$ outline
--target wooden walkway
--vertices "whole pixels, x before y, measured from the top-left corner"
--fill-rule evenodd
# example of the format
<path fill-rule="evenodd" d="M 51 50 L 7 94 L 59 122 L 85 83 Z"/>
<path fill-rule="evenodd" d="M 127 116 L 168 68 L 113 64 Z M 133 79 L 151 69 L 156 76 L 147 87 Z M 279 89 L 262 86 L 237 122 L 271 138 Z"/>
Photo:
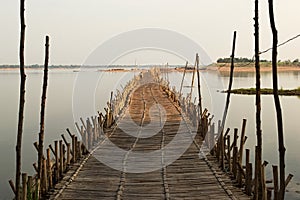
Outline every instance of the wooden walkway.
<path fill-rule="evenodd" d="M 183 116 L 180 111 L 175 105 L 160 88 L 158 84 L 150 83 L 142 85 L 132 93 L 130 103 L 123 116 L 118 122 L 116 127 L 106 134 L 109 136 L 109 140 L 104 140 L 99 147 L 95 149 L 90 157 L 81 165 L 73 166 L 74 169 L 80 167 L 76 176 L 69 184 L 63 182 L 56 185 L 56 194 L 51 195 L 50 199 L 73 199 L 71 200 L 89 199 L 167 199 L 251 199 L 239 190 L 232 187 L 230 180 L 224 176 L 222 172 L 214 170 L 207 160 L 199 159 L 199 147 L 194 140 L 181 157 L 171 164 L 166 167 L 164 162 L 168 159 L 164 153 L 157 154 L 158 158 L 145 158 L 154 161 L 147 164 L 147 169 L 141 169 L 144 163 L 139 163 L 130 155 L 136 153 L 145 153 L 152 152 L 160 149 L 170 143 L 178 132 L 179 126 L 182 121 L 188 126 L 189 122 L 183 120 Z M 149 138 L 135 137 L 125 133 L 121 127 L 126 127 L 139 136 L 143 135 L 146 130 L 153 129 L 153 127 L 149 127 L 150 121 L 162 129 L 156 134 Z M 95 159 L 100 157 L 108 157 L 117 163 L 122 163 L 119 167 L 123 170 L 116 170 Z M 123 156 L 113 154 L 110 148 L 104 148 L 110 141 L 127 152 L 121 155 Z M 129 167 L 132 162 L 137 166 L 141 166 L 140 170 L 147 170 L 151 172 L 139 173 L 131 173 Z M 65 176 L 67 177 L 72 175 L 73 172 L 68 172 Z M 154 117 L 150 120 L 149 109 Z M 165 123 L 162 121 L 165 116 L 167 120 Z M 136 126 L 132 126 L 132 119 Z M 190 130 L 186 128 L 187 134 Z M 161 111 L 163 107 L 165 112 Z M 152 172 L 151 169 L 157 169 Z M 146 76 L 144 79 L 150 78 Z M 156 162 L 159 158 L 160 162 Z"/>

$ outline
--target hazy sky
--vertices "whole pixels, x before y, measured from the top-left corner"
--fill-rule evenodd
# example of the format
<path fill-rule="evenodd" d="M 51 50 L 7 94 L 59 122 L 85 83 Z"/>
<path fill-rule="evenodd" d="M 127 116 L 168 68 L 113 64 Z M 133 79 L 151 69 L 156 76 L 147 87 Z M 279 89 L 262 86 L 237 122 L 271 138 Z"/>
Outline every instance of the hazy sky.
<path fill-rule="evenodd" d="M 254 40 L 253 31 L 254 0 L 122 0 L 26 0 L 26 64 L 42 64 L 44 59 L 44 38 L 47 33 L 50 37 L 51 43 L 51 64 L 82 64 L 90 53 L 102 43 L 117 34 L 135 29 L 150 27 L 160 28 L 172 30 L 187 36 L 195 41 L 203 47 L 213 61 L 220 57 L 226 57 L 230 55 L 232 40 L 232 35 L 234 30 L 238 31 L 236 57 L 252 57 Z M 0 64 L 18 64 L 19 26 L 19 0 L 0 0 L 0 28 Z M 275 0 L 275 11 L 277 28 L 279 32 L 279 41 L 282 42 L 300 33 L 300 11 L 300 0 Z M 117 63 L 133 63 L 136 58 L 139 63 L 160 63 L 168 61 L 172 64 L 183 64 L 183 61 L 165 53 L 145 51 L 133 54 L 120 59 Z M 267 0 L 261 0 L 260 10 L 261 50 L 271 47 L 271 34 L 269 21 Z M 300 37 L 287 45 L 279 49 L 279 59 L 292 59 L 300 58 Z M 271 59 L 270 54 L 265 54 L 262 58 Z"/>

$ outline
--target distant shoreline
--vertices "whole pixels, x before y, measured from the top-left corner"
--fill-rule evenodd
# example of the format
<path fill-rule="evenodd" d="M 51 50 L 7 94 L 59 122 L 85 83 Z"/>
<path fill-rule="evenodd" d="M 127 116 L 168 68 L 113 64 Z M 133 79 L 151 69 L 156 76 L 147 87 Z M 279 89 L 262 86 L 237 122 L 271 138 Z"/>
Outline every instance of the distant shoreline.
<path fill-rule="evenodd" d="M 235 64 L 234 71 L 235 72 L 251 72 L 255 73 L 255 69 L 254 64 L 249 65 L 245 66 L 245 64 L 237 63 L 239 64 Z M 277 67 L 277 71 L 280 72 L 299 72 L 300 70 L 300 66 L 296 65 L 280 65 Z M 207 68 L 209 70 L 218 71 L 221 73 L 231 72 L 230 71 L 230 64 L 216 64 L 218 65 L 214 65 Z M 260 65 L 260 71 L 263 72 L 272 72 L 272 68 L 271 64 L 264 64 L 264 63 Z"/>
<path fill-rule="evenodd" d="M 95 69 L 98 71 L 111 72 L 124 72 L 137 71 L 141 71 L 145 70 L 144 66 L 137 67 L 124 65 L 125 66 L 119 65 L 108 67 L 101 66 L 97 66 L 89 67 L 86 68 Z M 225 73 L 226 74 L 230 72 L 230 63 L 218 63 L 205 67 L 200 67 L 200 71 L 217 71 L 221 73 Z M 236 63 L 234 69 L 234 73 L 240 73 L 244 72 L 247 73 L 255 73 L 254 63 L 246 64 L 248 63 Z M 300 72 L 300 65 L 278 65 L 277 69 L 279 73 L 280 72 Z M 78 66 L 72 65 L 68 66 L 60 65 L 62 66 L 49 66 L 49 70 L 53 69 L 58 70 L 78 70 L 83 66 Z M 167 69 L 163 67 L 161 69 L 162 71 L 166 71 L 173 72 L 171 71 L 184 72 L 184 66 L 180 66 L 171 66 Z M 261 63 L 260 72 L 272 72 L 272 68 L 270 63 Z M 0 66 L 0 71 L 8 71 L 19 70 L 19 68 L 15 66 L 9 67 L 11 66 Z M 30 66 L 26 66 L 24 70 L 43 70 L 43 66 L 34 67 Z M 187 70 L 187 72 L 193 72 L 193 66 L 190 66 Z"/>

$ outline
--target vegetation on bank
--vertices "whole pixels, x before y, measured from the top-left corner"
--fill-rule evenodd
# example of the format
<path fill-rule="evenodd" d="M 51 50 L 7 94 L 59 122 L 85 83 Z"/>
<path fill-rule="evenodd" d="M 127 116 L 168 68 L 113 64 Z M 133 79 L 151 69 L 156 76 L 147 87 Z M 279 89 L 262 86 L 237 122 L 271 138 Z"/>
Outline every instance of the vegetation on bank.
<path fill-rule="evenodd" d="M 255 95 L 256 93 L 256 89 L 254 88 L 242 88 L 238 89 L 232 89 L 230 92 L 230 93 L 234 94 L 251 95 Z M 286 89 L 280 89 L 278 90 L 278 94 L 284 96 L 300 96 L 300 87 L 296 88 L 298 89 L 290 89 L 292 90 Z M 261 94 L 266 95 L 273 95 L 273 89 L 269 88 L 262 88 L 261 90 Z M 221 92 L 226 93 L 230 91 L 227 90 Z"/>
<path fill-rule="evenodd" d="M 252 62 L 253 64 L 254 62 L 254 60 L 252 59 L 240 57 L 241 58 L 234 58 L 234 62 L 237 64 L 236 67 L 247 66 L 249 66 L 245 64 L 249 63 L 250 66 Z M 278 66 L 299 66 L 300 68 L 300 60 L 298 59 L 296 59 L 292 61 L 290 60 L 278 60 Z M 217 59 L 217 64 L 226 64 L 231 62 L 231 58 L 221 58 Z M 260 60 L 262 67 L 267 67 L 267 66 L 271 67 L 271 61 L 265 60 Z"/>

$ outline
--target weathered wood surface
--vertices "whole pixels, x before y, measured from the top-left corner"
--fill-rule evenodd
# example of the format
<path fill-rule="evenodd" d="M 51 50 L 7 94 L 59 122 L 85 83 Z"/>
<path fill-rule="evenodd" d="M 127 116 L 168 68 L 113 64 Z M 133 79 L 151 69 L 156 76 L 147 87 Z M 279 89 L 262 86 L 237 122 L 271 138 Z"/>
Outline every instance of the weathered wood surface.
<path fill-rule="evenodd" d="M 160 156 L 161 161 L 159 170 L 145 173 L 129 173 L 125 170 L 121 171 L 113 169 L 101 163 L 94 157 L 111 155 L 111 159 L 122 160 L 125 168 L 128 162 L 133 162 L 128 155 L 122 158 L 115 156 L 110 151 L 110 149 L 100 148 L 96 149 L 81 169 L 76 177 L 64 190 L 59 190 L 72 175 L 71 169 L 65 176 L 64 181 L 56 185 L 55 190 L 50 198 L 51 200 L 56 196 L 60 199 L 157 199 L 251 199 L 238 189 L 233 187 L 228 177 L 211 165 L 215 161 L 209 161 L 199 158 L 199 145 L 197 145 L 195 140 L 180 158 L 170 165 L 163 167 L 165 158 L 163 152 Z M 163 92 L 158 84 L 152 83 L 142 85 L 132 93 L 130 103 L 124 115 L 117 123 L 117 127 L 107 134 L 112 142 L 129 153 L 136 152 L 148 152 L 157 150 L 166 145 L 172 140 L 177 133 L 179 125 L 183 119 L 183 115 L 180 111 L 175 103 Z M 153 136 L 148 138 L 133 137 L 123 132 L 118 125 L 129 126 L 129 117 L 137 124 L 131 130 L 137 132 L 140 127 L 146 127 L 150 122 L 149 108 L 158 104 L 165 109 L 166 122 L 161 130 Z M 152 114 L 156 116 L 152 121 L 156 120 L 159 127 L 162 119 L 162 113 L 156 111 Z M 153 161 L 153 166 L 149 165 L 148 168 L 157 167 L 157 163 Z M 104 145 L 109 141 L 105 140 L 99 145 Z M 75 169 L 80 165 L 78 164 L 71 166 Z M 189 121 L 185 121 L 185 125 L 189 125 Z M 147 78 L 146 74 L 142 81 Z M 62 192 L 58 196 L 57 192 Z"/>

